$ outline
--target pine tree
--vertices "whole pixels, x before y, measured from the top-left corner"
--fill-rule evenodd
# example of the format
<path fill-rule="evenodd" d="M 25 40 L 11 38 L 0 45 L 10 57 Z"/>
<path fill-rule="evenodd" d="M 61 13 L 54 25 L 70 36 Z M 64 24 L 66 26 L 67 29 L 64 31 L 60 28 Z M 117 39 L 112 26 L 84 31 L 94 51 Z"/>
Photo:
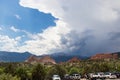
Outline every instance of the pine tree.
<path fill-rule="evenodd" d="M 45 74 L 44 67 L 42 65 L 38 64 L 39 65 L 35 66 L 32 72 L 32 80 L 44 80 L 45 78 Z"/>

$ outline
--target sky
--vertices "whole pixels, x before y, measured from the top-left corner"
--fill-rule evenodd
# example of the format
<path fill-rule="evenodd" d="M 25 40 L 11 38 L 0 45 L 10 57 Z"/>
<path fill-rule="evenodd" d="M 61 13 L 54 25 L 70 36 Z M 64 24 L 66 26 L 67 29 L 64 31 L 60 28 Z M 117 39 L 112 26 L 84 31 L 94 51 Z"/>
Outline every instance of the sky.
<path fill-rule="evenodd" d="M 98 53 L 103 53 L 116 52 L 120 51 L 120 0 L 13 0 L 9 2 L 7 1 L 9 0 L 0 0 L 0 51 L 21 52 L 25 52 L 27 51 L 33 54 L 38 55 L 49 54 L 58 53 L 62 53 L 78 55 L 82 55 L 86 56 L 91 55 Z"/>

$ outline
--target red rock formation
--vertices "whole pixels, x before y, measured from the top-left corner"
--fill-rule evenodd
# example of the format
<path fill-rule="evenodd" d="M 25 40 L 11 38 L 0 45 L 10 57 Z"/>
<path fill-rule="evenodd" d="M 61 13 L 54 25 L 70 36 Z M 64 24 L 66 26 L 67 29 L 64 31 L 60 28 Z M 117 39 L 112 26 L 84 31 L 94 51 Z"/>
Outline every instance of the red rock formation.
<path fill-rule="evenodd" d="M 109 53 L 105 54 L 106 53 L 100 53 L 102 54 L 97 54 L 91 57 L 90 59 L 94 60 L 99 59 L 118 59 L 118 55 L 116 54 Z"/>
<path fill-rule="evenodd" d="M 49 63 L 52 64 L 56 64 L 55 60 L 53 59 L 49 56 L 45 56 L 41 58 L 40 57 L 39 62 L 40 62 L 44 64 L 45 62 L 45 64 Z"/>
<path fill-rule="evenodd" d="M 72 63 L 80 62 L 80 59 L 76 57 L 73 57 L 73 58 L 67 61 L 67 62 Z"/>
<path fill-rule="evenodd" d="M 24 62 L 32 63 L 36 62 L 36 63 L 49 64 L 56 64 L 55 60 L 53 59 L 49 56 L 45 56 L 40 58 L 41 57 L 31 56 Z"/>
<path fill-rule="evenodd" d="M 26 60 L 24 61 L 27 62 L 31 63 L 34 62 L 38 62 L 38 61 L 37 57 L 32 55 L 33 56 L 31 56 Z"/>

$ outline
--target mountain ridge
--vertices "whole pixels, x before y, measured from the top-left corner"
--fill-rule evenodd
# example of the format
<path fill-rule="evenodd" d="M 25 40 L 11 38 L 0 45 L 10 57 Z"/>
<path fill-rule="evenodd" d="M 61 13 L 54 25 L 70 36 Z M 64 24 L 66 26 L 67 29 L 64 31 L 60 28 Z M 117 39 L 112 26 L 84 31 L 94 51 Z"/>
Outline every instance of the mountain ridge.
<path fill-rule="evenodd" d="M 0 51 L 0 62 L 23 62 L 29 58 L 29 57 L 33 55 L 34 54 L 32 54 L 28 52 L 18 53 L 20 52 L 14 52 Z M 71 55 L 70 53 L 70 55 L 63 53 L 57 53 L 53 54 L 49 54 L 48 56 L 49 56 L 54 59 L 57 63 L 61 62 L 65 62 L 74 57 L 77 57 L 82 60 L 89 59 L 90 59 L 90 57 L 94 56 L 94 55 L 87 57 L 79 55 L 75 55 L 73 54 Z M 120 52 L 115 52 L 110 54 L 118 54 L 119 59 L 120 57 Z M 42 57 L 47 56 L 47 55 L 43 55 L 39 56 L 36 57 Z"/>
<path fill-rule="evenodd" d="M 24 60 L 25 60 L 32 55 L 31 53 L 27 52 L 20 53 L 18 52 L 10 52 L 4 51 L 0 51 L 0 61 L 3 62 L 24 62 Z"/>

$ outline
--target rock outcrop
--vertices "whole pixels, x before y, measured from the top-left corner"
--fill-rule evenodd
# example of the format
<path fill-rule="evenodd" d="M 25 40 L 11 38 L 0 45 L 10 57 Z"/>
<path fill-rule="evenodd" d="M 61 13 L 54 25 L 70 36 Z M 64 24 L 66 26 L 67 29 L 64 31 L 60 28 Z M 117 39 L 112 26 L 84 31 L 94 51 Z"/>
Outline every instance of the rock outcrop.
<path fill-rule="evenodd" d="M 35 56 L 33 55 L 31 56 L 26 60 L 24 61 L 27 62 L 31 63 L 38 62 L 39 59 Z"/>
<path fill-rule="evenodd" d="M 31 63 L 35 63 L 48 64 L 56 64 L 55 60 L 53 59 L 49 56 L 38 57 L 36 56 L 30 56 L 25 62 Z"/>
<path fill-rule="evenodd" d="M 105 59 L 118 59 L 118 54 L 108 53 L 100 53 L 102 54 L 97 54 L 91 57 L 90 59 L 92 60 Z"/>
<path fill-rule="evenodd" d="M 75 63 L 80 62 L 80 59 L 78 57 L 74 57 L 66 62 L 71 63 Z"/>
<path fill-rule="evenodd" d="M 40 57 L 39 62 L 40 62 L 44 64 L 44 63 L 47 64 L 56 64 L 55 60 L 53 59 L 49 56 L 45 56 L 41 58 Z"/>

